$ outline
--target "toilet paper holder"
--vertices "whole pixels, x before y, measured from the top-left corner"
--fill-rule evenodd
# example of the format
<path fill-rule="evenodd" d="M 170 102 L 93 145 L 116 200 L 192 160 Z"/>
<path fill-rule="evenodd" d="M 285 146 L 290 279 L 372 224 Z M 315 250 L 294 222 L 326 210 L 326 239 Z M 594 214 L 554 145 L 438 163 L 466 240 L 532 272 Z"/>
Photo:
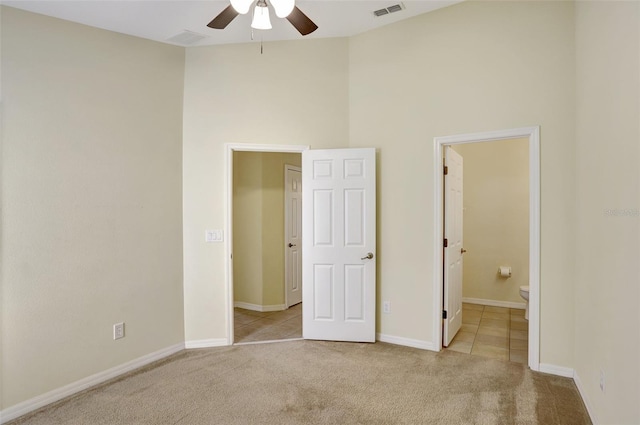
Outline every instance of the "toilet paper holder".
<path fill-rule="evenodd" d="M 506 278 L 510 278 L 512 274 L 511 267 L 507 266 L 500 266 L 498 270 L 498 275 L 501 277 Z"/>

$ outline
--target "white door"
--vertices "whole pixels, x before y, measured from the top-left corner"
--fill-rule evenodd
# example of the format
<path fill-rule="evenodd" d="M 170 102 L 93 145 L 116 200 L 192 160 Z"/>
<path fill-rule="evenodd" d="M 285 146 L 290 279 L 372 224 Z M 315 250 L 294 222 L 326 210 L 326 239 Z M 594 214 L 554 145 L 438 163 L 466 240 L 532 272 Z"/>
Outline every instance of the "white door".
<path fill-rule="evenodd" d="M 444 250 L 444 314 L 443 345 L 448 346 L 462 325 L 462 271 L 464 250 L 463 245 L 463 158 L 450 147 L 446 147 L 445 156 L 446 172 L 444 178 L 445 207 L 444 216 L 444 223 L 446 246 Z"/>
<path fill-rule="evenodd" d="M 375 342 L 376 248 L 376 227 L 375 148 L 361 149 L 315 150 L 303 151 L 302 158 L 303 214 L 303 334 L 304 339 Z"/>
<path fill-rule="evenodd" d="M 302 210 L 301 200 L 302 190 L 302 185 L 301 168 L 286 164 L 285 169 L 285 262 L 286 302 L 287 308 L 302 302 L 302 258 L 301 254 Z"/>

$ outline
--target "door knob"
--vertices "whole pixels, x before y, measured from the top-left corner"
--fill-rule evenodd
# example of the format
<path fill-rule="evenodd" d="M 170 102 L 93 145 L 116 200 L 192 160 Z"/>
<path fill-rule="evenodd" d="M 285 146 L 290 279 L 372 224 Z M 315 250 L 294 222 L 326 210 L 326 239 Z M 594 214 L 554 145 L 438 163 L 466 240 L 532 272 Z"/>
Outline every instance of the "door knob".
<path fill-rule="evenodd" d="M 361 258 L 361 260 L 372 259 L 373 259 L 374 256 L 373 253 L 369 252 L 366 256 Z"/>
<path fill-rule="evenodd" d="M 467 250 L 463 248 L 461 248 L 461 254 L 463 254 L 467 252 Z"/>
<path fill-rule="evenodd" d="M 296 246 L 295 244 L 289 243 L 288 246 L 290 248 Z"/>

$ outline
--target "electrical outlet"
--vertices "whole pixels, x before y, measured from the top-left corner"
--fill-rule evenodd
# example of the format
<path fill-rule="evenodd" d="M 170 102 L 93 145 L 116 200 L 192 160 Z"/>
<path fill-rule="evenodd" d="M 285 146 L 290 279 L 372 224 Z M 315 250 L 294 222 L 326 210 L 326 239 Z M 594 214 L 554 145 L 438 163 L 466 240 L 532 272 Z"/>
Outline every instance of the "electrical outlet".
<path fill-rule="evenodd" d="M 119 339 L 124 338 L 125 334 L 124 333 L 124 323 L 122 322 L 123 323 L 118 323 L 113 325 L 113 339 L 115 340 Z"/>
<path fill-rule="evenodd" d="M 600 372 L 600 388 L 603 393 L 605 392 L 605 373 L 602 369 Z"/>
<path fill-rule="evenodd" d="M 383 313 L 389 314 L 391 312 L 390 301 L 383 301 Z"/>

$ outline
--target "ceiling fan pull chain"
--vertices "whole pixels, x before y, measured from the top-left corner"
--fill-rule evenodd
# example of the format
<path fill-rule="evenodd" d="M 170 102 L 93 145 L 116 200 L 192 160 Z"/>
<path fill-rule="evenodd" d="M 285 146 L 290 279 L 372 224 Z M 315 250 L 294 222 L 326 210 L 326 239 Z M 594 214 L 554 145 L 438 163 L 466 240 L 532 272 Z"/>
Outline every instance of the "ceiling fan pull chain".
<path fill-rule="evenodd" d="M 254 30 L 253 26 L 250 26 L 251 36 L 251 41 L 254 41 Z M 253 20 L 255 13 L 255 11 L 252 11 L 252 20 Z"/>

